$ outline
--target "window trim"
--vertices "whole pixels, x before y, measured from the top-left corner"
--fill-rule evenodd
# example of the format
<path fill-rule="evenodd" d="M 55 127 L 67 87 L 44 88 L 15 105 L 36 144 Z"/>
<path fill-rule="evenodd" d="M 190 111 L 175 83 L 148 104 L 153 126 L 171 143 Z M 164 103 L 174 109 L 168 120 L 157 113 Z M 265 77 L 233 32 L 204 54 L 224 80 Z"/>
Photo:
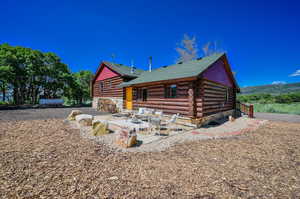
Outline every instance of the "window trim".
<path fill-rule="evenodd" d="M 142 101 L 147 101 L 148 95 L 148 89 L 147 88 L 143 88 L 142 91 Z M 146 90 L 145 94 L 146 93 L 144 96 L 144 90 L 145 92 Z"/>
<path fill-rule="evenodd" d="M 139 101 L 147 101 L 148 96 L 149 96 L 148 92 L 148 88 L 147 88 L 139 87 L 141 88 L 136 88 L 136 100 Z M 146 90 L 146 96 L 144 99 L 144 90 Z"/>
<path fill-rule="evenodd" d="M 225 102 L 228 103 L 229 99 L 229 88 L 227 86 L 226 91 Z"/>
<path fill-rule="evenodd" d="M 136 100 L 141 101 L 142 99 L 142 94 L 141 93 L 142 89 L 140 88 L 136 88 Z"/>
<path fill-rule="evenodd" d="M 164 88 L 164 97 L 167 98 L 178 98 L 178 86 L 175 82 L 175 84 L 166 84 Z M 172 86 L 175 86 L 176 90 L 175 91 L 175 96 L 172 96 Z"/>

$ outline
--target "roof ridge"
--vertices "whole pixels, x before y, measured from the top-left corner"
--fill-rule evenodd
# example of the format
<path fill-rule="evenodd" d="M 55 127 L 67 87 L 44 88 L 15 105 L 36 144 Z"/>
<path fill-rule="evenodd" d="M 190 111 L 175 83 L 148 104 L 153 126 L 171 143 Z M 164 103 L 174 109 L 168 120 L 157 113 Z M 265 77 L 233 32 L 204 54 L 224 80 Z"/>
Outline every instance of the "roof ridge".
<path fill-rule="evenodd" d="M 170 65 L 167 67 L 161 67 L 157 68 L 151 72 L 147 71 L 144 72 L 139 76 L 137 78 L 125 83 L 120 84 L 123 85 L 130 85 L 143 83 L 150 82 L 160 81 L 173 79 L 177 79 L 197 76 L 207 69 L 210 66 L 220 59 L 222 56 L 227 55 L 224 53 L 215 53 L 215 54 L 208 56 L 204 57 L 201 59 L 188 61 L 181 64 L 174 64 Z"/>
<path fill-rule="evenodd" d="M 154 71 L 158 69 L 164 68 L 168 68 L 174 66 L 187 64 L 195 62 L 200 62 L 204 60 L 202 59 L 207 59 L 212 57 L 215 56 L 221 57 L 221 56 L 225 54 L 225 52 L 221 52 L 219 53 L 215 53 L 211 55 L 197 58 L 195 59 L 184 62 L 167 65 L 163 66 L 161 66 L 153 70 Z"/>
<path fill-rule="evenodd" d="M 130 66 L 119 63 L 117 63 L 109 61 L 103 61 L 103 63 L 107 63 L 115 65 L 119 65 L 127 67 L 131 67 Z"/>
<path fill-rule="evenodd" d="M 130 66 L 119 63 L 116 63 L 108 61 L 102 61 L 104 64 L 105 62 L 110 64 L 114 66 L 120 67 L 124 67 L 122 66 L 130 68 L 132 67 Z M 142 69 L 135 66 L 134 66 L 136 70 L 144 71 L 146 71 Z"/>

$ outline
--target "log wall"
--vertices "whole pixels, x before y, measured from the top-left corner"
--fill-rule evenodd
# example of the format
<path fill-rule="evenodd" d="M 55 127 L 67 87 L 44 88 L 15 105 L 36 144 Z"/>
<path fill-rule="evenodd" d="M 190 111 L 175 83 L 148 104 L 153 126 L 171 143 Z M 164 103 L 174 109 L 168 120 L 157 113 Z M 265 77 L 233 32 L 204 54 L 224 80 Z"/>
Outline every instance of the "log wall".
<path fill-rule="evenodd" d="M 228 87 L 219 83 L 204 79 L 201 80 L 172 83 L 177 85 L 177 98 L 165 98 L 165 93 L 164 93 L 166 84 L 161 84 L 149 86 L 139 87 L 133 87 L 133 109 L 137 110 L 139 108 L 151 108 L 161 110 L 167 114 L 174 114 L 178 113 L 184 116 L 190 117 L 192 118 L 196 117 L 198 118 L 208 116 L 213 114 L 230 110 L 235 108 L 235 103 L 236 97 L 234 88 Z M 137 99 L 137 89 L 147 89 L 148 96 L 146 102 L 141 99 Z M 124 109 L 126 104 L 125 96 L 124 96 Z"/>
<path fill-rule="evenodd" d="M 95 81 L 93 84 L 93 97 L 123 97 L 123 89 L 121 88 L 116 87 L 124 81 L 122 77 L 118 76 L 119 77 L 114 77 L 100 81 Z M 100 86 L 100 82 L 102 82 L 104 83 L 104 87 L 103 91 L 101 91 Z M 111 88 L 110 85 L 110 81 L 111 83 Z"/>
<path fill-rule="evenodd" d="M 196 99 L 196 109 L 197 111 L 196 116 L 199 117 L 207 116 L 213 114 L 233 109 L 235 108 L 235 92 L 234 88 L 228 87 L 224 85 L 208 80 L 202 79 L 198 84 L 200 88 L 200 94 Z M 228 98 L 226 97 L 227 95 L 226 93 L 228 93 Z"/>
<path fill-rule="evenodd" d="M 178 113 L 182 115 L 187 116 L 189 115 L 189 104 L 188 93 L 189 83 L 191 82 L 180 82 L 174 83 L 176 82 L 172 83 L 177 85 L 177 97 L 175 98 L 165 98 L 165 94 L 164 92 L 165 86 L 164 84 L 152 86 L 140 87 L 134 87 L 133 98 L 133 109 L 137 110 L 136 109 L 144 107 L 146 108 L 150 108 L 162 110 L 165 113 L 170 114 L 174 114 Z M 142 89 L 147 89 L 148 96 L 147 97 L 147 101 L 142 101 L 142 99 L 137 99 L 137 88 Z"/>

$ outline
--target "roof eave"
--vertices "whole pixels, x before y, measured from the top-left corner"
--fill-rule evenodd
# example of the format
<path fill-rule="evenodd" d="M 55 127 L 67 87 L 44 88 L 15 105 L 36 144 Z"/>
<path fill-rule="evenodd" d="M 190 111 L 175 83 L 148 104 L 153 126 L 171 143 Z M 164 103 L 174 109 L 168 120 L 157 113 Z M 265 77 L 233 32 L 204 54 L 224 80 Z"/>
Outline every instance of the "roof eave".
<path fill-rule="evenodd" d="M 185 77 L 173 79 L 162 80 L 156 81 L 151 81 L 138 83 L 134 83 L 130 84 L 130 81 L 128 82 L 123 83 L 117 86 L 119 87 L 122 88 L 120 87 L 136 86 L 142 86 L 150 84 L 152 85 L 153 84 L 168 83 L 172 83 L 174 81 L 186 81 L 191 80 L 189 81 L 196 80 L 197 78 L 197 76 L 188 76 L 190 77 Z"/>

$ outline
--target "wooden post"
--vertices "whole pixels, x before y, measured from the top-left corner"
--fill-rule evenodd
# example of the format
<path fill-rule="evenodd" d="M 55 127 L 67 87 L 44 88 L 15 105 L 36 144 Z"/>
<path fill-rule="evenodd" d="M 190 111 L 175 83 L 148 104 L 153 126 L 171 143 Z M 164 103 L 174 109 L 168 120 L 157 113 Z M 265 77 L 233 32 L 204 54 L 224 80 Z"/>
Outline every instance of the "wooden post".
<path fill-rule="evenodd" d="M 188 102 L 189 106 L 188 111 L 188 115 L 192 118 L 194 118 L 196 114 L 195 109 L 196 111 L 195 104 L 196 106 L 195 101 L 195 83 L 194 81 L 189 83 L 188 96 Z"/>
<path fill-rule="evenodd" d="M 249 116 L 250 118 L 254 118 L 254 111 L 253 104 L 250 104 L 249 109 Z"/>

